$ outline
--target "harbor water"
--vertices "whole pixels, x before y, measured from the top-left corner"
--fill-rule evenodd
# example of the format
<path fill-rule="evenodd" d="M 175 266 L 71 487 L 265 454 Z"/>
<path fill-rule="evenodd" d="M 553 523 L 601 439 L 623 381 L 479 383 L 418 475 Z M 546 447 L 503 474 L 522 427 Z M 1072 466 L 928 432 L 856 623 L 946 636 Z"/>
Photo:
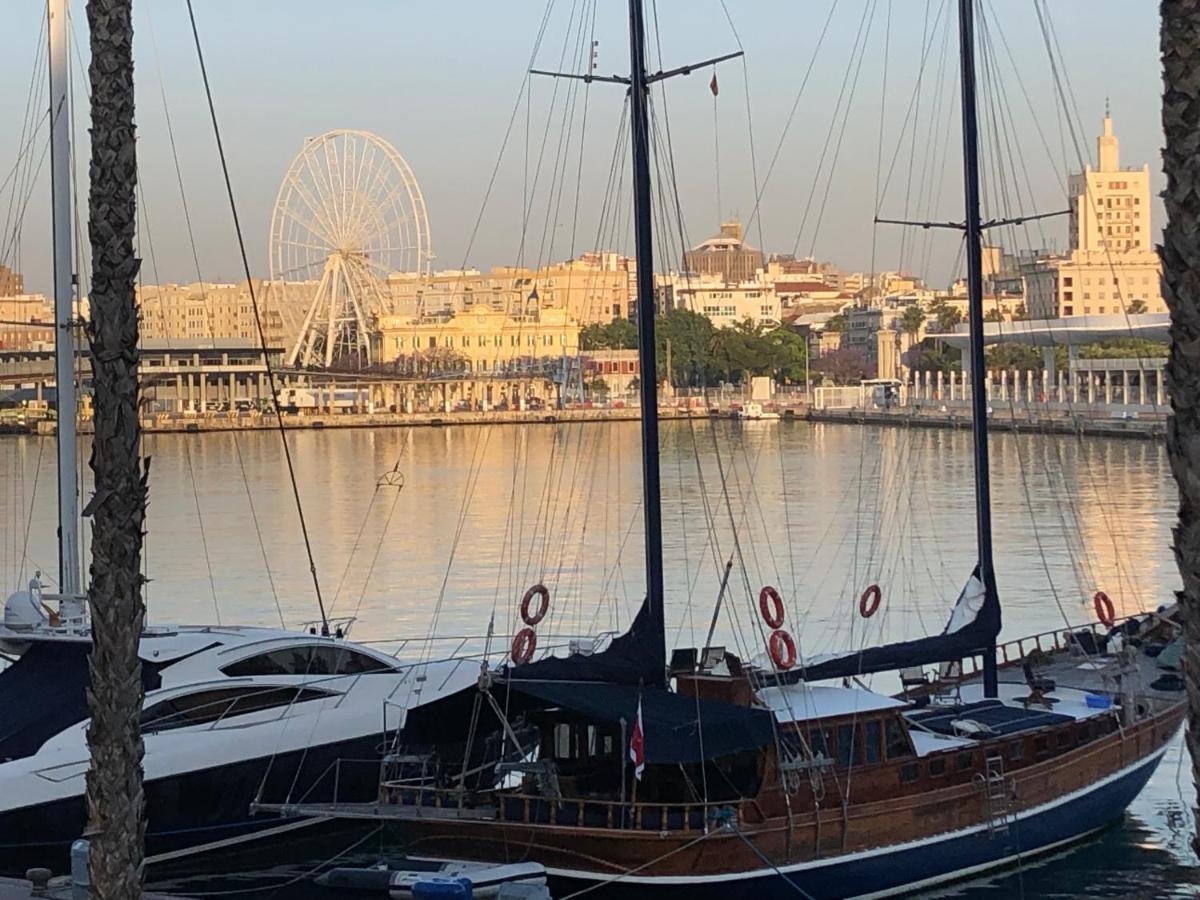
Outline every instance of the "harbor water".
<path fill-rule="evenodd" d="M 288 435 L 324 604 L 332 617 L 353 617 L 352 637 L 385 645 L 405 658 L 440 655 L 468 645 L 482 649 L 489 622 L 500 636 L 512 635 L 521 594 L 543 580 L 553 595 L 550 628 L 562 641 L 622 629 L 641 600 L 640 463 L 636 422 L 297 431 Z M 754 600 L 763 583 L 778 586 L 804 655 L 938 631 L 975 560 L 971 435 L 953 431 L 788 422 L 698 421 L 664 422 L 662 459 L 668 635 L 674 647 L 703 645 L 727 560 L 734 563 L 713 639 L 747 658 L 762 653 Z M 1006 640 L 1092 619 L 1091 595 L 1103 589 L 1123 613 L 1170 603 L 1178 582 L 1170 547 L 1176 496 L 1165 453 L 1159 442 L 1006 432 L 992 435 L 994 534 Z M 143 449 L 152 462 L 146 561 L 148 617 L 152 623 L 226 623 L 299 626 L 320 617 L 279 435 L 257 432 L 149 435 Z M 1188 847 L 1192 790 L 1182 738 L 1175 738 L 1155 776 L 1121 823 L 1082 847 L 935 895 L 959 897 L 1193 897 L 1200 870 Z M 19 588 L 40 568 L 49 582 L 55 575 L 53 444 L 43 437 L 0 439 L 0 572 L 6 591 Z M 313 866 L 300 861 L 220 883 L 177 878 L 151 887 L 174 892 L 249 891 L 268 896 Z M 875 582 L 884 592 L 880 614 L 866 621 L 856 615 L 859 593 Z M 326 896 L 292 883 L 286 896 Z"/>

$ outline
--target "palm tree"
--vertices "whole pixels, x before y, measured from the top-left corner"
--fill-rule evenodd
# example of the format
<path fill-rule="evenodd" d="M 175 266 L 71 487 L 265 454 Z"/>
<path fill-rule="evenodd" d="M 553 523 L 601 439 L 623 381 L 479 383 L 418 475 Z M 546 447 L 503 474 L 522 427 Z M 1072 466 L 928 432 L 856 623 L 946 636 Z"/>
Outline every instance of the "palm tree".
<path fill-rule="evenodd" d="M 93 525 L 88 599 L 92 618 L 88 742 L 92 759 L 87 781 L 92 896 L 125 900 L 140 897 L 144 837 L 142 743 L 139 721 L 143 698 L 139 644 L 144 619 L 141 566 L 148 470 L 141 465 L 138 408 L 138 318 L 133 289 L 140 262 L 134 254 L 136 169 L 132 43 L 132 0 L 87 0 L 87 14 L 90 28 L 91 146 L 88 230 L 93 258 L 88 336 L 94 388 L 95 434 L 90 464 L 94 472 L 95 492 L 89 504 Z"/>
<path fill-rule="evenodd" d="M 1175 556 L 1184 586 L 1178 597 L 1186 644 L 1184 666 L 1189 702 L 1186 742 L 1192 759 L 1193 783 L 1200 792 L 1200 439 L 1200 235 L 1200 6 L 1193 0 L 1162 0 L 1161 49 L 1164 77 L 1162 116 L 1165 138 L 1163 161 L 1167 184 L 1163 196 L 1168 218 L 1160 250 L 1163 270 L 1163 292 L 1171 317 L 1169 354 L 1166 369 L 1172 410 L 1167 429 L 1168 454 L 1179 489 L 1178 521 L 1173 531 Z M 1200 850 L 1200 839 L 1193 837 L 1193 846 Z"/>

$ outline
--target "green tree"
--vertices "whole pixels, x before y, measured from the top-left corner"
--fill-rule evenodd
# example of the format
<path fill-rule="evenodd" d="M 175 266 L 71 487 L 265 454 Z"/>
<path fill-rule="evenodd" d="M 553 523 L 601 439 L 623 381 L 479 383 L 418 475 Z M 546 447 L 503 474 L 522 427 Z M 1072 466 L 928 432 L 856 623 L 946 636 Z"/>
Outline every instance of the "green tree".
<path fill-rule="evenodd" d="M 915 303 L 906 307 L 900 317 L 900 327 L 903 332 L 915 338 L 916 335 L 920 332 L 926 321 L 926 314 L 919 304 Z"/>
<path fill-rule="evenodd" d="M 936 330 L 941 333 L 950 332 L 963 321 L 963 316 L 958 307 L 949 304 L 943 299 L 936 302 L 931 309 L 936 325 Z"/>
<path fill-rule="evenodd" d="M 1023 321 L 1028 319 L 1028 312 L 1025 304 L 1019 304 L 1014 310 L 1012 316 L 1012 321 Z"/>
<path fill-rule="evenodd" d="M 800 383 L 804 381 L 807 355 L 807 343 L 804 337 L 789 329 L 781 327 L 768 332 L 763 336 L 765 341 L 771 347 L 773 374 L 779 383 Z"/>
<path fill-rule="evenodd" d="M 608 348 L 608 336 L 605 326 L 593 322 L 581 328 L 579 338 L 579 348 L 584 351 L 589 351 Z"/>
<path fill-rule="evenodd" d="M 839 312 L 827 320 L 824 325 L 824 330 L 833 333 L 845 333 L 848 329 L 848 318 L 847 314 L 843 312 Z"/>
<path fill-rule="evenodd" d="M 627 318 L 617 318 L 604 326 L 607 338 L 607 347 L 614 349 L 636 349 L 638 340 L 638 330 L 636 325 Z"/>
<path fill-rule="evenodd" d="M 949 346 L 935 337 L 927 337 L 908 351 L 905 355 L 905 364 L 914 371 L 941 371 L 946 374 L 961 371 L 961 356 L 958 350 Z"/>
<path fill-rule="evenodd" d="M 1140 298 L 1134 298 L 1126 305 L 1126 312 L 1131 315 L 1138 314 L 1142 314 L 1146 313 L 1148 308 L 1146 302 Z"/>
<path fill-rule="evenodd" d="M 983 318 L 985 322 L 1000 323 L 1004 321 L 1004 315 L 998 307 L 994 307 L 988 310 L 987 310 Z"/>
<path fill-rule="evenodd" d="M 711 320 L 704 316 L 686 309 L 676 308 L 656 319 L 656 335 L 658 362 L 660 369 L 660 380 L 666 377 L 666 367 L 670 356 L 671 376 L 672 384 L 681 387 L 705 387 L 716 380 L 716 373 L 713 367 L 712 350 L 713 341 L 716 330 Z M 670 345 L 670 354 L 666 353 L 668 341 Z"/>

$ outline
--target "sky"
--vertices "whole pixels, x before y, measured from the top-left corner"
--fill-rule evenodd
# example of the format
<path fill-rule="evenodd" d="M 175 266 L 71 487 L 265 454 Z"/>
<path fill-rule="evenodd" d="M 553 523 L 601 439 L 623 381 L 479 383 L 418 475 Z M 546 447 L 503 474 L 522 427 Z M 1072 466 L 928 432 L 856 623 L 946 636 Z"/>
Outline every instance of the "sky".
<path fill-rule="evenodd" d="M 621 86 L 526 78 L 526 67 L 578 71 L 576 47 L 596 39 L 599 74 L 629 71 L 626 6 L 618 0 L 338 0 L 193 0 L 253 274 L 268 276 L 268 226 L 280 182 L 307 137 L 342 128 L 369 130 L 393 144 L 415 172 L 428 209 L 436 269 L 547 262 L 595 248 L 632 252 L 627 175 L 619 193 L 608 189 L 624 99 Z M 653 99 L 661 140 L 657 171 L 673 168 L 674 178 L 660 177 L 659 269 L 677 260 L 679 243 L 697 243 L 732 214 L 747 224 L 749 240 L 771 252 L 811 254 L 850 270 L 914 269 L 936 286 L 945 286 L 961 267 L 955 235 L 873 225 L 873 217 L 961 219 L 955 16 L 949 0 L 651 0 L 647 12 L 653 68 L 671 68 L 743 48 L 746 57 L 717 66 L 718 95 L 710 93 L 711 67 L 667 81 Z M 1106 102 L 1111 105 L 1125 166 L 1150 164 L 1154 192 L 1161 190 L 1157 5 L 1151 0 L 981 0 L 980 108 L 986 214 L 1062 210 L 1066 171 L 1093 154 Z M 241 265 L 184 0 L 135 0 L 135 47 L 145 280 L 195 281 L 230 281 L 241 279 Z M 28 290 L 49 290 L 49 188 L 44 167 L 19 163 L 21 128 L 38 60 L 44 4 L 38 0 L 7 0 L 0 46 L 0 185 L 15 171 L 38 170 L 21 191 L 16 177 L 0 189 L 0 262 L 24 271 Z M 1064 218 L 998 236 L 1014 250 L 1066 244 Z M 193 257 L 166 122 L 169 114 L 196 248 Z M 83 2 L 74 0 L 75 63 L 87 59 Z M 75 113 L 80 140 L 85 142 L 87 118 L 80 77 Z M 1055 82 L 1043 38 L 1051 31 L 1059 80 Z M 30 151 L 35 162 L 45 150 L 44 127 Z M 1162 227 L 1162 207 L 1156 203 L 1154 228 Z"/>

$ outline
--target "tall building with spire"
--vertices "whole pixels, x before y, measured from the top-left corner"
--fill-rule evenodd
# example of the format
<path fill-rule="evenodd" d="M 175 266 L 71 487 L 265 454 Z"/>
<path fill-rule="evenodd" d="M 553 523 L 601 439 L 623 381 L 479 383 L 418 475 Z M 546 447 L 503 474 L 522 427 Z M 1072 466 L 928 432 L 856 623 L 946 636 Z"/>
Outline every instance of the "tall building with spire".
<path fill-rule="evenodd" d="M 1040 257 L 1025 269 L 1023 281 L 1029 317 L 1042 318 L 1167 311 L 1160 290 L 1160 266 L 1151 225 L 1150 166 L 1121 168 L 1120 147 L 1108 109 L 1097 141 L 1096 164 L 1069 176 L 1069 253 L 1062 255 Z"/>

